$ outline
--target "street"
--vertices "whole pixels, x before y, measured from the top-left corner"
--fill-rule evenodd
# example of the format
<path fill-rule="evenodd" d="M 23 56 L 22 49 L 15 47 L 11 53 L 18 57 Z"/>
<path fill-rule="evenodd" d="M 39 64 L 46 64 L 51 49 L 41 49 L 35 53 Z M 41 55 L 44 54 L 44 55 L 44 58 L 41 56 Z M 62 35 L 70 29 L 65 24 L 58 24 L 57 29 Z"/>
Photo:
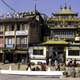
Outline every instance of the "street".
<path fill-rule="evenodd" d="M 0 74 L 0 80 L 80 80 L 80 78 L 56 78 L 48 77 L 36 76 L 24 76 L 14 75 L 10 75 Z"/>

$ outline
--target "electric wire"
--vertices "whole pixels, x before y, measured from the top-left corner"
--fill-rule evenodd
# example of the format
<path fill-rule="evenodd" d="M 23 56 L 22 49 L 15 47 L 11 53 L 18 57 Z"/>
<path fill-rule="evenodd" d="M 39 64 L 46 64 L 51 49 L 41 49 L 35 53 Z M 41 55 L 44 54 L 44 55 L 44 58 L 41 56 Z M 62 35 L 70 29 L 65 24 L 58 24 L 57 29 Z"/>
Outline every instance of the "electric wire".
<path fill-rule="evenodd" d="M 8 3 L 3 0 L 0 1 L 8 7 L 8 8 L 14 12 L 18 12 L 13 8 L 8 4 Z"/>

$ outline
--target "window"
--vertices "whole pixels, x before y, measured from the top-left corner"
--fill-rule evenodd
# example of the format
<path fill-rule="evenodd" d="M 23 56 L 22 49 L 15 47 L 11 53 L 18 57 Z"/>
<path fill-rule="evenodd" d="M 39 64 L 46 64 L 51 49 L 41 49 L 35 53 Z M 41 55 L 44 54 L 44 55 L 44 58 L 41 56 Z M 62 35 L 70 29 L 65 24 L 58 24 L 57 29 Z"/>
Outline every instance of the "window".
<path fill-rule="evenodd" d="M 29 24 L 24 24 L 25 31 L 26 30 L 30 29 L 29 28 Z"/>
<path fill-rule="evenodd" d="M 9 31 L 14 31 L 14 25 L 10 24 L 9 27 Z"/>
<path fill-rule="evenodd" d="M 3 38 L 0 38 L 0 44 L 3 44 Z"/>
<path fill-rule="evenodd" d="M 20 30 L 20 24 L 17 24 L 17 26 L 16 30 Z"/>
<path fill-rule="evenodd" d="M 79 50 L 69 50 L 69 51 L 68 55 L 71 56 L 79 56 Z"/>
<path fill-rule="evenodd" d="M 21 30 L 25 30 L 25 25 L 23 24 L 21 24 L 20 28 L 21 26 Z"/>
<path fill-rule="evenodd" d="M 19 44 L 20 44 L 20 38 L 18 36 L 16 39 L 16 43 Z"/>
<path fill-rule="evenodd" d="M 9 31 L 9 25 L 5 25 L 5 30 L 8 31 Z"/>
<path fill-rule="evenodd" d="M 5 25 L 5 30 L 8 31 L 14 31 L 14 25 L 12 24 L 7 24 L 9 25 Z"/>
<path fill-rule="evenodd" d="M 14 39 L 12 38 L 6 38 L 6 44 L 14 44 Z"/>
<path fill-rule="evenodd" d="M 43 55 L 43 50 L 33 50 L 33 55 Z"/>
<path fill-rule="evenodd" d="M 12 28 L 11 31 L 14 31 L 14 25 L 11 25 Z"/>
<path fill-rule="evenodd" d="M 0 25 L 0 31 L 3 31 L 3 27 L 4 26 Z"/>
<path fill-rule="evenodd" d="M 27 37 L 17 37 L 17 41 L 16 39 L 17 43 L 18 44 L 27 44 Z"/>

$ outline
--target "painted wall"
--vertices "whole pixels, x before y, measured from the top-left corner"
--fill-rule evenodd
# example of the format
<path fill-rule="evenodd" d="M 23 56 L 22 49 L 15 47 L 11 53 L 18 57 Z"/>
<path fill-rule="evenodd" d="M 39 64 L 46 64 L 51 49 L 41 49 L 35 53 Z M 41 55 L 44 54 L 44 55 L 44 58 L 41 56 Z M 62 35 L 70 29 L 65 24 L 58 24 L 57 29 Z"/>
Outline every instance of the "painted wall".
<path fill-rule="evenodd" d="M 3 48 L 4 47 L 3 38 L 0 38 L 0 48 Z"/>

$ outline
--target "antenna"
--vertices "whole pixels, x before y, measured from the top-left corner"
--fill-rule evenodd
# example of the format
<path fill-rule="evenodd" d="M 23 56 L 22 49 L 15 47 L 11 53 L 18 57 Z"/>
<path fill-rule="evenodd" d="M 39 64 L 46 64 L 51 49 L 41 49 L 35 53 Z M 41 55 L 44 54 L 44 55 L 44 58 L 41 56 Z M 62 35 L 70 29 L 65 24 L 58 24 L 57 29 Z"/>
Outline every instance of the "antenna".
<path fill-rule="evenodd" d="M 64 6 L 66 10 L 67 6 L 67 0 L 65 0 L 65 6 Z"/>
<path fill-rule="evenodd" d="M 37 9 L 37 0 L 34 0 L 35 8 L 35 13 Z"/>
<path fill-rule="evenodd" d="M 65 0 L 65 7 L 67 4 L 67 0 Z"/>

